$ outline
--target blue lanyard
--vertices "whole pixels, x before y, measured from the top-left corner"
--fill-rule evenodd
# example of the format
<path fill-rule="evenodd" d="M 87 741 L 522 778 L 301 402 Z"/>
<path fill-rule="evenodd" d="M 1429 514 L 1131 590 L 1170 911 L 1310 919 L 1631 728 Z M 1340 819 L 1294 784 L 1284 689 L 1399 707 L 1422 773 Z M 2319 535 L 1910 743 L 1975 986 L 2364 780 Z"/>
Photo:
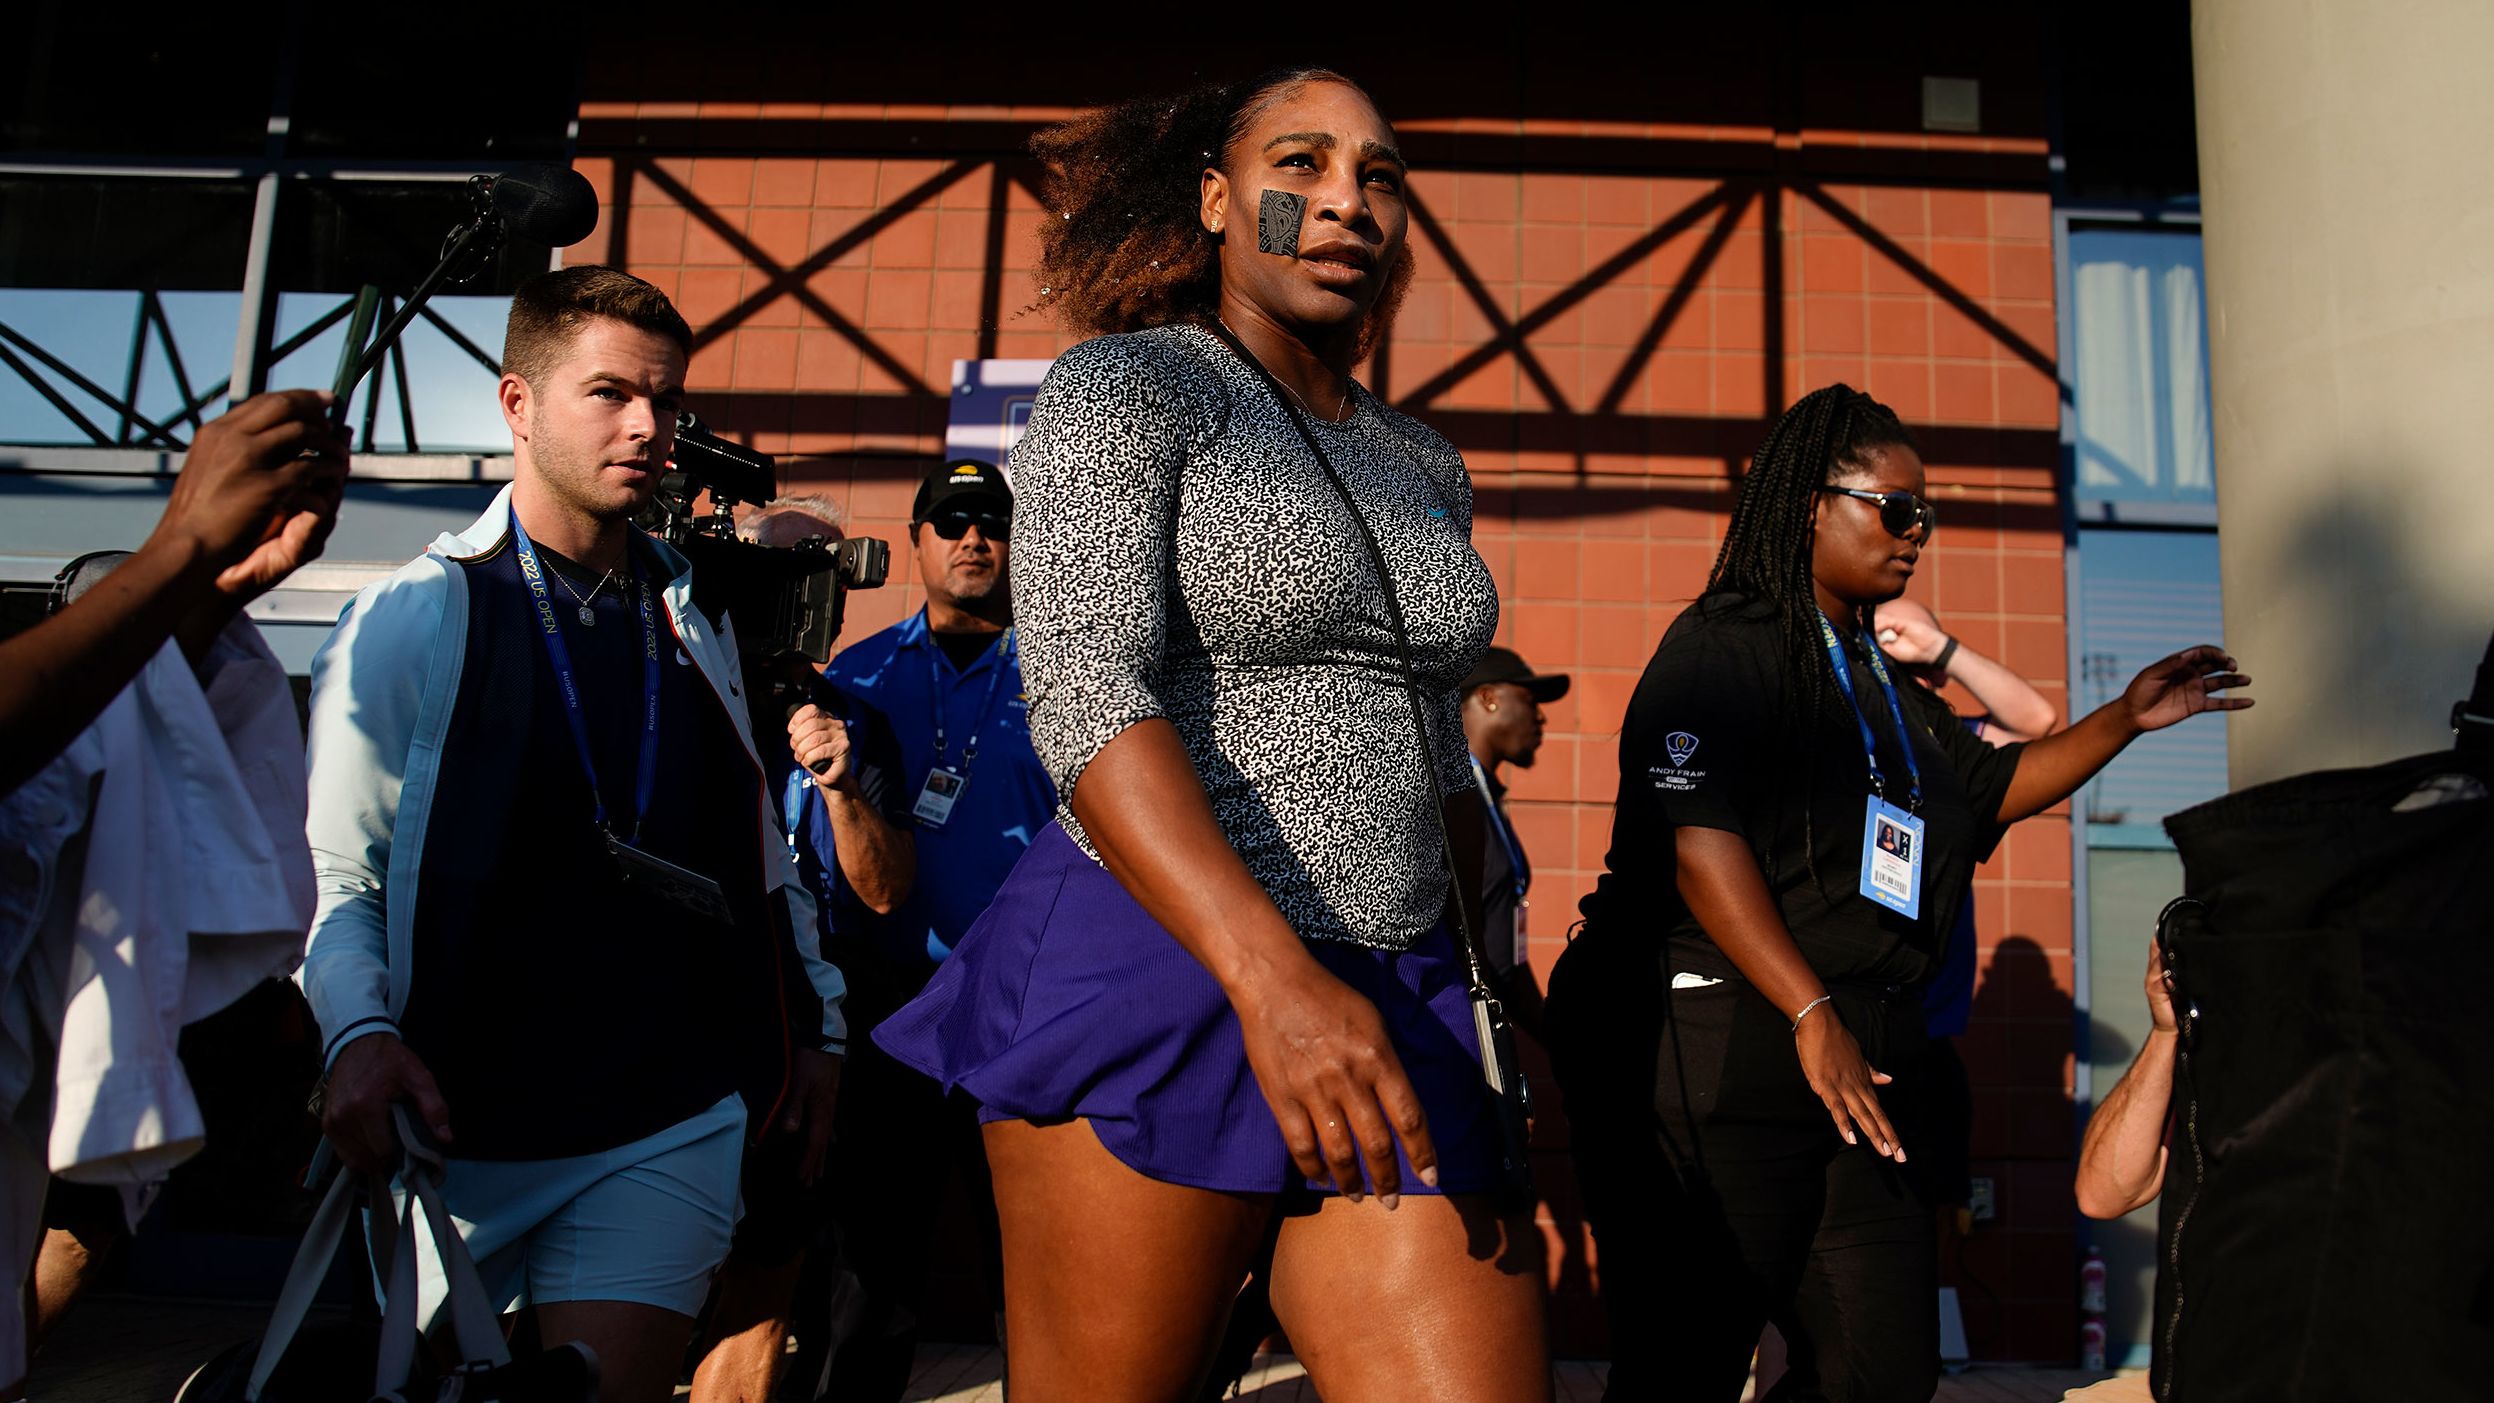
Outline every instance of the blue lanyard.
<path fill-rule="evenodd" d="M 1529 886 L 1528 872 L 1522 853 L 1501 813 L 1490 788 L 1486 773 L 1477 757 L 1470 757 L 1471 769 L 1486 808 L 1491 828 L 1498 838 L 1510 862 L 1515 894 L 1519 901 L 1525 897 Z"/>
<path fill-rule="evenodd" d="M 988 687 L 965 747 L 960 773 L 966 781 L 978 750 L 980 735 L 992 713 L 1004 674 L 1017 656 L 1014 629 L 1008 626 L 996 647 L 997 657 Z M 947 702 L 943 685 L 941 649 L 929 627 L 922 638 L 929 655 L 930 684 L 930 707 L 934 721 L 935 768 L 945 768 L 948 749 L 945 722 Z"/>
<path fill-rule="evenodd" d="M 563 637 L 558 610 L 554 607 L 533 545 L 514 512 L 511 526 L 521 572 L 533 596 L 536 617 L 565 703 L 566 715 L 592 796 L 595 823 L 612 834 L 595 769 L 577 682 Z M 636 781 L 636 806 L 627 843 L 637 842 L 640 826 L 649 811 L 654 790 L 659 741 L 659 706 L 662 675 L 653 588 L 635 572 L 643 639 L 645 686 L 644 722 Z"/>
<path fill-rule="evenodd" d="M 1873 793 L 1885 800 L 1885 778 L 1877 759 L 1875 735 L 1860 706 L 1841 640 L 1822 611 L 1820 618 L 1823 640 L 1829 652 L 1836 681 L 1856 719 L 1867 751 Z M 1922 801 L 1922 789 L 1910 733 L 1903 715 L 1900 699 L 1876 642 L 1865 639 L 1871 669 L 1882 686 L 1909 774 L 1908 812 L 1918 812 Z"/>

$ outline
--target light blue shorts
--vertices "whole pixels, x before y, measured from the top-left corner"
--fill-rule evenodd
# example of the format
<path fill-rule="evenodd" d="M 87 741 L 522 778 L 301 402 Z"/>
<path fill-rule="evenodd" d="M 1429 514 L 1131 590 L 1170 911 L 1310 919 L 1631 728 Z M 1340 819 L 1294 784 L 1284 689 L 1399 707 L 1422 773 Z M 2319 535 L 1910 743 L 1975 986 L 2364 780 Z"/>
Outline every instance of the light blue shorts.
<path fill-rule="evenodd" d="M 741 1211 L 739 1181 L 746 1116 L 742 1099 L 732 1094 L 705 1111 L 643 1139 L 600 1153 L 553 1160 L 505 1161 L 449 1159 L 441 1184 L 443 1200 L 476 1262 L 486 1292 L 497 1311 L 550 1302 L 609 1300 L 642 1303 L 693 1317 L 699 1311 Z M 419 1318 L 429 1326 L 445 1295 L 444 1278 L 428 1232 L 418 1232 Z"/>

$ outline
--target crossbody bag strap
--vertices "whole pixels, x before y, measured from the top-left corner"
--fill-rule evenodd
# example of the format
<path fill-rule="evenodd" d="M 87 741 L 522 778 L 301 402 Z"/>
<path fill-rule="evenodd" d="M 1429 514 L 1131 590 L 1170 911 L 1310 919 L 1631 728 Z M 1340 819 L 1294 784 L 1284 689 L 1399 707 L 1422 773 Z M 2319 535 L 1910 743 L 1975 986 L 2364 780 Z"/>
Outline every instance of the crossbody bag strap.
<path fill-rule="evenodd" d="M 1327 453 L 1266 366 L 1247 350 L 1226 327 L 1216 323 L 1215 333 L 1257 375 L 1302 438 L 1353 521 L 1379 581 L 1425 770 L 1428 807 L 1436 823 L 1450 880 L 1450 903 L 1472 997 L 1495 1002 L 1495 993 L 1489 979 L 1486 960 L 1472 926 L 1459 888 L 1462 876 L 1444 813 L 1444 800 L 1406 620 L 1395 585 L 1372 527 Z"/>

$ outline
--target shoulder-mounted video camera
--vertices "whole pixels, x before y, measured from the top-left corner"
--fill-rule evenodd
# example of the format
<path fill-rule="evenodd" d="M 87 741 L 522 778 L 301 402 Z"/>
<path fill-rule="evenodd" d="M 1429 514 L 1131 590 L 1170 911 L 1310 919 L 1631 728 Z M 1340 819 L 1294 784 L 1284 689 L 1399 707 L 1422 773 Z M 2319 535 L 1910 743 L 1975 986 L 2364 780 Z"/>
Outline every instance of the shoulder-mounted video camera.
<path fill-rule="evenodd" d="M 775 458 L 721 439 L 686 412 L 678 420 L 674 451 L 651 502 L 635 519 L 635 525 L 665 540 L 691 561 L 693 603 L 716 624 L 723 616 L 733 620 L 757 737 L 776 731 L 788 712 L 817 696 L 819 668 L 829 660 L 842 627 L 846 591 L 882 587 L 889 572 L 889 547 L 883 540 L 814 538 L 789 546 L 766 546 L 738 539 L 733 513 L 736 504 L 766 505 L 779 495 Z M 696 501 L 707 493 L 709 510 L 696 511 Z"/>

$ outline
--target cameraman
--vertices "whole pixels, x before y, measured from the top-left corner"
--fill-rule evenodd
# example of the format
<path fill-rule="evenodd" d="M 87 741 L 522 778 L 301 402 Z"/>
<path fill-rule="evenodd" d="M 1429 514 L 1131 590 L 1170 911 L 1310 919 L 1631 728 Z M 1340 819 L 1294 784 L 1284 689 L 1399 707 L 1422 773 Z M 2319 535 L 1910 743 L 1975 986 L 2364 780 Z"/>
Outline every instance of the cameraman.
<path fill-rule="evenodd" d="M 909 809 L 898 779 L 899 755 L 888 723 L 869 707 L 840 697 L 807 670 L 816 700 L 791 714 L 772 792 L 779 798 L 783 827 L 806 890 L 814 897 L 820 946 L 832 949 L 835 912 L 847 903 L 884 915 L 908 894 L 915 873 Z M 743 1180 L 744 1215 L 714 1287 L 705 1329 L 707 1344 L 692 1382 L 693 1403 L 733 1403 L 772 1398 L 783 1363 L 793 1297 L 826 1207 L 818 1188 L 820 1164 L 799 1162 L 794 1142 L 784 1139 L 746 1158 Z M 843 538 L 842 515 L 834 504 L 815 497 L 780 497 L 742 522 L 737 534 L 749 543 L 777 549 Z"/>
<path fill-rule="evenodd" d="M 820 911 L 817 922 L 828 940 L 834 898 L 851 899 L 877 915 L 889 915 L 910 893 L 916 871 L 909 805 L 899 783 L 900 758 L 889 721 L 871 706 L 844 698 L 816 679 L 817 702 L 791 715 L 787 735 L 790 751 L 776 791 L 783 796 L 783 823 Z M 746 520 L 737 533 L 746 542 L 782 550 L 810 542 L 836 544 L 845 538 L 843 515 L 835 505 L 816 496 L 781 497 Z M 810 789 L 819 803 L 796 803 Z"/>
<path fill-rule="evenodd" d="M 818 1163 L 828 1138 L 844 1036 L 839 973 L 823 962 L 747 720 L 732 623 L 716 630 L 694 606 L 687 561 L 629 523 L 655 492 L 672 447 L 692 335 L 663 292 L 613 268 L 580 265 L 530 279 L 514 295 L 498 395 L 514 444 L 514 481 L 475 523 L 356 597 L 314 663 L 309 831 L 321 894 L 301 978 L 328 1044 L 322 1128 L 350 1167 L 381 1171 L 398 1154 L 390 1108 L 405 1101 L 452 1159 L 442 1193 L 498 1305 L 534 1304 L 543 1339 L 594 1349 L 607 1403 L 656 1403 L 669 1397 L 711 1275 L 728 1250 L 747 1141 L 801 1136 L 800 1163 Z M 439 1268 L 426 1262 L 419 1309 L 428 1318 L 442 1297 Z"/>
<path fill-rule="evenodd" d="M 1013 633 L 1008 569 L 1013 497 L 1002 473 L 990 463 L 957 459 L 925 477 L 914 499 L 909 541 L 927 604 L 920 613 L 843 651 L 824 674 L 842 693 L 888 716 L 900 743 L 903 802 L 911 808 L 919 879 L 907 899 L 880 919 L 844 907 L 838 950 L 852 980 L 858 1039 L 840 1122 L 839 1217 L 850 1260 L 866 1292 L 864 1320 L 835 1360 L 832 1394 L 847 1403 L 899 1399 L 915 1352 L 913 1318 L 941 1198 L 954 1169 L 963 1175 L 985 1253 L 992 1304 L 999 1304 L 991 1195 L 974 1105 L 893 1059 L 865 1038 L 875 1023 L 919 992 L 989 902 L 1031 841 L 1054 818 L 1055 789 L 1029 742 L 1027 702 Z M 913 1155 L 894 1157 L 893 1145 L 910 1145 Z"/>

